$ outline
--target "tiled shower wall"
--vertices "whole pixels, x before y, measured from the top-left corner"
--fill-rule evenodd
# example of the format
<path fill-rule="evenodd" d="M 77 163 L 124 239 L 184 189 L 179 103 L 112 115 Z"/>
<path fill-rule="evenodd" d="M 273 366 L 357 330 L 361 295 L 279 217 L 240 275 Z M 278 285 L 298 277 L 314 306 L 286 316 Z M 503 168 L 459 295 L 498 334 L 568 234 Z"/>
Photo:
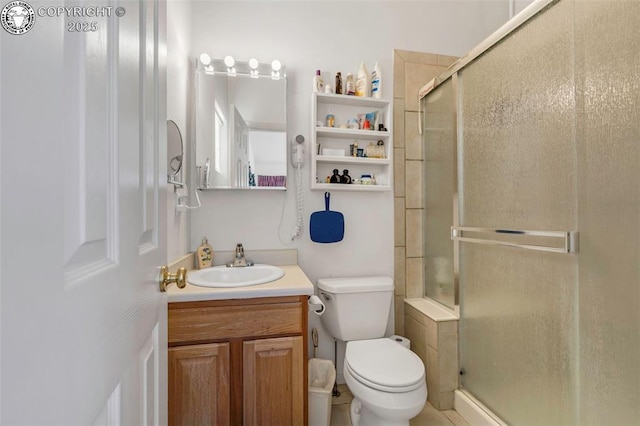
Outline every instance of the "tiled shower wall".
<path fill-rule="evenodd" d="M 395 332 L 411 339 L 412 348 L 424 362 L 427 372 L 428 400 L 436 408 L 442 410 L 453 408 L 453 390 L 457 388 L 457 321 L 438 322 L 405 303 L 405 299 L 424 298 L 423 214 L 424 202 L 423 188 L 424 164 L 421 136 L 418 131 L 418 90 L 456 61 L 456 57 L 399 50 L 394 50 L 394 164 L 395 278 Z"/>
<path fill-rule="evenodd" d="M 420 303 L 409 302 L 405 304 L 405 336 L 411 340 L 411 348 L 421 359 L 425 365 L 428 394 L 428 401 L 436 408 L 440 410 L 452 409 L 454 402 L 454 392 L 458 387 L 458 343 L 457 320 L 444 320 L 436 321 L 414 307 Z"/>
<path fill-rule="evenodd" d="M 404 299 L 424 297 L 424 288 L 423 227 L 422 223 L 423 207 L 423 169 L 424 165 L 421 136 L 418 132 L 418 90 L 459 58 L 448 56 L 400 50 L 394 50 L 394 162 L 395 264 L 395 332 L 401 335 L 405 333 Z"/>

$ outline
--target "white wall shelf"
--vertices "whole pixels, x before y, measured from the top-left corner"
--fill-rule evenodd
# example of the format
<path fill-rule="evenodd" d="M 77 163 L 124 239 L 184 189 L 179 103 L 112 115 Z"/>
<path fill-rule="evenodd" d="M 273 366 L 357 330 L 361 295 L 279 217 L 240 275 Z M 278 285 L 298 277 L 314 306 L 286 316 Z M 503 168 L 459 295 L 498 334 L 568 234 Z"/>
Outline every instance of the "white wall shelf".
<path fill-rule="evenodd" d="M 385 165 L 389 165 L 390 163 L 389 159 L 384 159 L 361 157 L 339 156 L 334 156 L 316 155 L 316 162 L 322 162 L 346 164 L 358 164 Z"/>
<path fill-rule="evenodd" d="M 384 99 L 377 99 L 369 97 L 350 96 L 341 94 L 323 93 L 314 93 L 318 103 L 323 103 L 339 105 L 358 106 L 373 108 L 385 108 L 389 105 L 389 101 Z"/>
<path fill-rule="evenodd" d="M 367 140 L 377 140 L 387 138 L 390 136 L 390 132 L 386 131 L 361 130 L 357 129 L 347 129 L 323 127 L 317 126 L 316 131 L 317 136 L 322 137 L 328 137 Z"/>
<path fill-rule="evenodd" d="M 390 189 L 384 185 L 373 185 L 351 184 L 339 184 L 316 183 L 312 189 L 316 190 L 329 191 L 355 191 L 374 192 L 387 191 Z"/>
<path fill-rule="evenodd" d="M 311 116 L 311 190 L 362 191 L 388 191 L 392 189 L 392 157 L 393 153 L 392 134 L 392 104 L 389 100 L 333 94 L 316 93 L 312 94 Z M 376 130 L 350 129 L 339 127 L 349 120 L 368 113 L 378 113 L 378 123 L 388 130 L 380 131 Z M 365 174 L 375 176 L 376 185 L 348 184 L 327 184 L 326 177 L 332 175 L 334 169 L 338 169 L 341 175 L 346 168 L 352 179 L 359 179 Z M 383 142 L 385 158 L 349 157 L 351 144 L 357 143 L 359 148 L 365 149 L 371 144 L 377 144 L 379 140 Z M 342 150 L 346 155 L 322 155 L 322 149 Z M 330 112 L 335 118 L 335 127 L 326 127 L 326 117 Z"/>

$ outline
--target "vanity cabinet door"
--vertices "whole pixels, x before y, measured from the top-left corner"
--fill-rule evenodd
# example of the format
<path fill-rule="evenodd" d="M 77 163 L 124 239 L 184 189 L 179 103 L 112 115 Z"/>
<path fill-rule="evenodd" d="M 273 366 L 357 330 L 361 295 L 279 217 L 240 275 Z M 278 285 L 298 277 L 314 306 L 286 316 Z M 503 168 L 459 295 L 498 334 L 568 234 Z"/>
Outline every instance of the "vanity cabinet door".
<path fill-rule="evenodd" d="M 277 338 L 245 341 L 243 350 L 244 384 L 244 425 L 271 425 L 283 426 L 290 425 L 295 426 L 305 424 L 304 411 L 304 369 L 303 336 Z"/>
<path fill-rule="evenodd" d="M 184 425 L 230 425 L 230 358 L 229 343 L 215 343 L 202 345 L 182 346 L 169 348 L 169 425 L 179 426 Z"/>

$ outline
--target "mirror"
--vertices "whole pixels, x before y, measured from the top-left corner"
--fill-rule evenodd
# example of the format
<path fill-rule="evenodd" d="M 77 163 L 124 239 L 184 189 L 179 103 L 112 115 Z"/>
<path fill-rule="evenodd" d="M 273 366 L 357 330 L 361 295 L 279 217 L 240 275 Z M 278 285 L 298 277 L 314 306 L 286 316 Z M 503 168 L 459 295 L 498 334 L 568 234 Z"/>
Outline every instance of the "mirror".
<path fill-rule="evenodd" d="M 180 131 L 176 123 L 172 120 L 167 120 L 167 163 L 168 183 L 182 186 L 183 184 L 180 179 L 184 155 L 183 139 Z"/>
<path fill-rule="evenodd" d="M 270 64 L 259 64 L 254 59 L 247 63 L 232 61 L 230 67 L 228 57 L 223 60 L 211 60 L 203 54 L 198 62 L 196 73 L 196 163 L 197 189 L 286 189 L 287 162 L 286 109 L 286 78 L 283 67 L 278 63 L 278 70 Z"/>

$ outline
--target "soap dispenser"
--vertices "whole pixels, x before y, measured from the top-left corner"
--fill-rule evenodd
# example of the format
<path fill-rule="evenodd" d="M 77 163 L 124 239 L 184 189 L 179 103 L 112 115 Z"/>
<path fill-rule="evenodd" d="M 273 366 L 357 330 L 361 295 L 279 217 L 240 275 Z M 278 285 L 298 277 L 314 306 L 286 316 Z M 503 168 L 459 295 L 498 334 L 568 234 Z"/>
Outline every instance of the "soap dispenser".
<path fill-rule="evenodd" d="M 213 256 L 212 246 L 208 244 L 207 237 L 203 237 L 202 244 L 198 247 L 196 256 L 197 264 L 198 269 L 208 268 L 212 266 Z"/>

